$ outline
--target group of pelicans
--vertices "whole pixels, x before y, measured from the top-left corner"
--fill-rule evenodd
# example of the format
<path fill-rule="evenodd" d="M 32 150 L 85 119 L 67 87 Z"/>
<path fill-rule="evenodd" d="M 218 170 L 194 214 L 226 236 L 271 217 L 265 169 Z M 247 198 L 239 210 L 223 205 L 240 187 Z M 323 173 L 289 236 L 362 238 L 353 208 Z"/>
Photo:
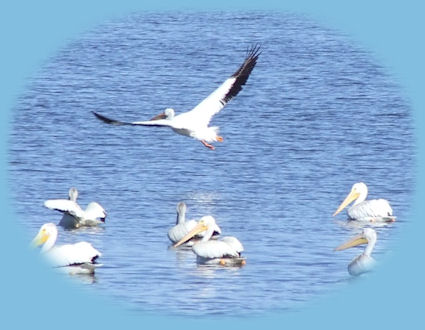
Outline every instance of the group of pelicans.
<path fill-rule="evenodd" d="M 218 134 L 218 127 L 210 127 L 209 124 L 213 116 L 222 110 L 227 103 L 240 92 L 254 68 L 261 52 L 259 46 L 255 45 L 248 50 L 244 61 L 237 70 L 206 98 L 190 111 L 175 115 L 174 109 L 168 108 L 162 113 L 146 121 L 125 122 L 109 118 L 96 112 L 92 112 L 96 118 L 107 124 L 120 126 L 124 125 L 158 127 L 169 127 L 176 133 L 199 140 L 205 147 L 214 150 L 213 142 L 223 142 L 223 137 Z M 198 221 L 185 221 L 185 215 L 186 207 L 184 203 L 179 203 L 177 208 L 178 214 L 176 226 L 170 229 L 168 235 L 175 248 L 182 246 L 191 246 L 197 257 L 198 262 L 225 265 L 244 265 L 246 261 L 241 255 L 243 248 L 242 244 L 234 237 L 230 236 L 217 239 L 221 231 L 214 218 L 209 215 L 203 217 Z M 55 224 L 49 223 L 42 226 L 39 232 L 33 241 L 34 245 L 43 245 L 42 252 L 46 254 L 56 267 L 71 273 L 93 273 L 97 265 L 96 261 L 101 254 L 88 243 L 84 242 L 71 245 L 54 246 L 58 232 Z M 59 224 L 67 228 L 78 228 L 84 226 L 95 226 L 105 221 L 106 211 L 97 203 L 91 202 L 84 211 L 77 203 L 78 190 L 71 188 L 69 192 L 69 199 L 49 200 L 44 203 L 46 207 L 63 212 L 64 215 Z M 395 219 L 392 215 L 392 210 L 388 202 L 382 199 L 366 201 L 367 188 L 364 183 L 356 183 L 350 193 L 337 210 L 334 216 L 356 199 L 354 204 L 348 210 L 348 218 L 355 221 L 363 221 L 367 223 L 381 221 L 387 222 Z M 365 228 L 360 236 L 338 247 L 337 251 L 361 244 L 368 243 L 364 253 L 350 263 L 348 270 L 350 274 L 357 275 L 370 269 L 373 263 L 371 253 L 376 241 L 376 232 L 371 228 Z"/>
<path fill-rule="evenodd" d="M 199 221 L 193 220 L 186 221 L 186 212 L 187 206 L 183 201 L 177 204 L 177 217 L 175 226 L 169 229 L 168 236 L 174 248 L 185 247 L 191 247 L 199 264 L 212 264 L 226 266 L 242 266 L 246 264 L 246 259 L 240 255 L 244 249 L 242 244 L 236 237 L 228 236 L 218 238 L 221 233 L 221 229 L 211 215 L 203 216 Z M 45 255 L 55 268 L 70 274 L 93 274 L 96 267 L 101 266 L 96 261 L 102 254 L 89 243 L 85 242 L 55 246 L 58 233 L 55 223 L 48 223 L 43 225 L 32 242 L 34 246 L 42 245 L 41 252 Z M 382 223 L 395 221 L 391 207 L 385 199 L 366 200 L 367 192 L 367 186 L 361 182 L 353 185 L 351 191 L 335 212 L 334 216 L 354 201 L 351 207 L 347 211 L 349 221 L 358 221 L 366 224 L 378 222 Z M 91 202 L 84 211 L 77 203 L 78 192 L 76 188 L 70 188 L 68 199 L 61 199 L 47 200 L 44 204 L 47 208 L 62 212 L 63 216 L 58 225 L 68 229 L 75 229 L 86 226 L 96 226 L 105 222 L 106 212 L 97 202 Z M 334 249 L 338 251 L 362 244 L 367 244 L 363 253 L 352 260 L 347 269 L 351 275 L 359 275 L 372 269 L 375 263 L 371 255 L 377 239 L 376 231 L 366 226 L 360 234 Z"/>

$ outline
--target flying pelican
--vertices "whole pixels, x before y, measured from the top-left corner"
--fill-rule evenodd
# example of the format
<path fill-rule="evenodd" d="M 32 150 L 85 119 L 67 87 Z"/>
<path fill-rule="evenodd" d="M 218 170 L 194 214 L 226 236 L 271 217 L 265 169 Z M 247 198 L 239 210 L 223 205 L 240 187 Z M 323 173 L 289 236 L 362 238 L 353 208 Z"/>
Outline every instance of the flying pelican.
<path fill-rule="evenodd" d="M 177 247 L 184 243 L 199 233 L 205 231 L 205 234 L 199 242 L 194 244 L 192 248 L 197 257 L 197 263 L 214 264 L 219 264 L 225 266 L 241 266 L 246 263 L 245 258 L 241 258 L 241 253 L 244 249 L 239 240 L 235 237 L 229 236 L 216 240 L 210 240 L 214 232 L 214 231 L 221 232 L 220 228 L 216 223 L 215 219 L 211 216 L 203 216 L 200 220 L 195 228 L 186 235 L 178 242 L 173 247 Z"/>
<path fill-rule="evenodd" d="M 372 222 L 394 222 L 396 218 L 392 216 L 393 212 L 388 200 L 382 199 L 366 200 L 368 189 L 365 183 L 360 182 L 353 185 L 351 191 L 340 205 L 333 215 L 334 217 L 353 201 L 356 200 L 352 206 L 346 211 L 350 220 L 354 220 Z"/>
<path fill-rule="evenodd" d="M 70 274 L 94 274 L 95 268 L 101 265 L 96 263 L 96 259 L 101 256 L 101 253 L 94 248 L 90 243 L 85 242 L 81 242 L 73 244 L 67 244 L 59 246 L 55 246 L 58 233 L 57 226 L 53 223 L 46 223 L 41 228 L 32 242 L 33 247 L 43 245 L 41 249 L 41 253 L 46 256 L 51 265 L 57 269 Z"/>
<path fill-rule="evenodd" d="M 196 220 L 192 220 L 186 221 L 185 216 L 187 208 L 186 204 L 183 202 L 179 202 L 176 209 L 177 212 L 176 225 L 171 228 L 168 232 L 168 237 L 174 244 L 178 242 L 186 235 L 197 226 L 198 222 Z M 187 246 L 193 246 L 194 243 L 199 240 L 199 238 L 203 236 L 202 232 L 193 237 L 182 245 Z M 213 234 L 213 238 L 221 233 L 216 231 Z"/>
<path fill-rule="evenodd" d="M 347 242 L 337 247 L 335 250 L 338 251 L 342 250 L 362 244 L 367 244 L 367 245 L 363 253 L 352 260 L 348 266 L 348 271 L 351 275 L 356 276 L 366 272 L 371 271 L 375 264 L 375 260 L 371 256 L 374 247 L 377 239 L 377 235 L 375 230 L 371 228 L 364 228 L 361 234 L 353 238 Z"/>
<path fill-rule="evenodd" d="M 95 226 L 101 223 L 104 223 L 107 215 L 106 212 L 101 205 L 96 202 L 89 203 L 85 210 L 82 210 L 76 201 L 78 196 L 78 190 L 72 187 L 69 191 L 69 199 L 60 199 L 48 200 L 44 202 L 44 206 L 50 209 L 59 211 L 65 214 L 64 215 L 58 224 L 67 229 L 78 228 L 82 226 Z"/>
<path fill-rule="evenodd" d="M 154 117 L 148 121 L 124 122 L 112 119 L 99 114 L 100 113 L 92 112 L 96 117 L 106 123 L 116 125 L 135 125 L 148 126 L 169 127 L 174 131 L 179 134 L 194 138 L 202 142 L 204 146 L 213 150 L 216 148 L 208 142 L 224 141 L 222 137 L 218 135 L 219 127 L 208 127 L 213 116 L 219 112 L 232 98 L 236 96 L 246 82 L 255 65 L 260 54 L 260 48 L 257 44 L 249 49 L 245 60 L 236 72 L 226 80 L 212 93 L 194 108 L 192 110 L 176 115 L 172 108 L 168 108 L 162 113 Z"/>

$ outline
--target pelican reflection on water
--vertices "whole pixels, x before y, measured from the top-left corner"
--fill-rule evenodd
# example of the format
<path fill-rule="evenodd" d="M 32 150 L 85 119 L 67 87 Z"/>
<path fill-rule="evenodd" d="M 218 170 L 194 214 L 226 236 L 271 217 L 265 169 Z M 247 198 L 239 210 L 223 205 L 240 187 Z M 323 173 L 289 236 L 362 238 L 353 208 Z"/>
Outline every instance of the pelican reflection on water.
<path fill-rule="evenodd" d="M 334 217 L 352 202 L 355 201 L 351 207 L 347 211 L 349 220 L 353 220 L 371 222 L 394 222 L 396 218 L 393 215 L 393 211 L 388 201 L 384 199 L 380 199 L 366 200 L 368 192 L 368 189 L 365 183 L 360 182 L 353 185 L 351 191 L 340 205 L 333 215 Z"/>
<path fill-rule="evenodd" d="M 203 264 L 216 264 L 226 266 L 243 266 L 246 262 L 245 258 L 241 257 L 241 253 L 244 249 L 240 241 L 236 238 L 232 236 L 226 236 L 216 240 L 211 240 L 214 231 L 221 232 L 220 228 L 216 223 L 215 219 L 211 216 L 203 216 L 200 220 L 195 228 L 186 235 L 178 242 L 173 247 L 177 247 L 189 240 L 200 232 L 205 232 L 201 240 L 193 245 L 192 249 L 197 257 L 197 262 Z"/>
<path fill-rule="evenodd" d="M 371 228 L 364 228 L 360 234 L 351 239 L 347 242 L 337 247 L 334 251 L 339 251 L 343 250 L 363 244 L 367 244 L 366 248 L 365 248 L 363 253 L 353 259 L 348 266 L 348 271 L 351 275 L 356 276 L 371 271 L 375 265 L 375 260 L 371 256 L 373 250 L 377 240 L 377 235 L 375 230 Z"/>

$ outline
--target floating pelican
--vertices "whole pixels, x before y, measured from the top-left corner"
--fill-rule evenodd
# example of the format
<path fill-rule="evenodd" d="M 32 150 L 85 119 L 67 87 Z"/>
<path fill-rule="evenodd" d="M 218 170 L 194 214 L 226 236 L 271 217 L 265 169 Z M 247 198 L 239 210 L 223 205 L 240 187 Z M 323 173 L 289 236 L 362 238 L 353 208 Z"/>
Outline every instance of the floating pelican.
<path fill-rule="evenodd" d="M 203 216 L 200 220 L 196 227 L 186 235 L 178 242 L 173 247 L 177 247 L 189 240 L 194 236 L 201 232 L 205 231 L 205 234 L 199 242 L 194 244 L 192 248 L 197 257 L 198 263 L 215 264 L 230 266 L 241 266 L 246 263 L 245 258 L 241 258 L 241 252 L 244 250 L 242 245 L 236 237 L 229 236 L 216 240 L 210 240 L 214 232 L 214 231 L 221 232 L 220 228 L 216 223 L 215 219 L 211 216 Z"/>
<path fill-rule="evenodd" d="M 183 202 L 178 203 L 176 210 L 177 214 L 176 225 L 171 228 L 168 232 L 168 237 L 172 243 L 177 243 L 186 235 L 197 226 L 198 222 L 194 220 L 185 221 L 185 216 L 187 208 L 186 204 Z M 199 238 L 203 236 L 202 232 L 190 239 L 183 244 L 185 246 L 192 246 Z M 220 234 L 221 232 L 214 231 L 213 237 Z"/>
<path fill-rule="evenodd" d="M 75 187 L 69 190 L 69 199 L 58 199 L 45 201 L 44 206 L 50 209 L 59 211 L 65 213 L 59 223 L 62 226 L 67 229 L 78 228 L 82 226 L 95 226 L 101 223 L 105 222 L 106 212 L 101 205 L 96 202 L 90 202 L 84 211 L 77 203 L 78 191 Z"/>
<path fill-rule="evenodd" d="M 341 245 L 334 250 L 338 251 L 342 250 L 362 244 L 367 244 L 367 245 L 363 253 L 352 260 L 348 266 L 348 271 L 351 275 L 356 276 L 369 271 L 373 268 L 375 264 L 375 260 L 371 256 L 374 247 L 377 239 L 377 235 L 375 230 L 371 228 L 364 228 L 361 234 L 353 238 L 347 242 Z"/>
<path fill-rule="evenodd" d="M 96 263 L 96 259 L 101 256 L 101 253 L 94 248 L 90 243 L 85 242 L 81 242 L 73 244 L 67 244 L 59 246 L 55 246 L 58 233 L 57 226 L 53 223 L 46 223 L 41 228 L 32 242 L 33 247 L 43 245 L 41 251 L 52 265 L 54 267 L 61 271 L 71 274 L 93 274 L 96 267 L 101 265 Z"/>
<path fill-rule="evenodd" d="M 177 212 L 176 225 L 171 228 L 168 232 L 168 237 L 173 243 L 177 243 L 179 241 L 197 225 L 197 221 L 193 220 L 186 221 L 185 216 L 187 208 L 186 204 L 183 202 L 179 202 L 176 209 Z M 185 245 L 189 245 L 191 241 L 193 246 L 193 240 L 188 240 Z"/>
<path fill-rule="evenodd" d="M 362 181 L 353 185 L 351 191 L 332 216 L 336 215 L 340 212 L 353 201 L 356 200 L 352 206 L 348 209 L 347 213 L 350 220 L 355 220 L 373 222 L 393 222 L 396 218 L 392 215 L 393 211 L 388 201 L 384 199 L 366 200 L 368 190 L 367 186 Z"/>
<path fill-rule="evenodd" d="M 148 121 L 124 122 L 108 118 L 95 112 L 92 113 L 99 119 L 109 124 L 118 125 L 135 125 L 148 126 L 169 127 L 179 134 L 191 137 L 200 141 L 207 147 L 214 151 L 215 147 L 208 142 L 224 141 L 222 137 L 218 135 L 218 127 L 208 127 L 209 123 L 214 115 L 218 113 L 242 88 L 256 64 L 258 58 L 260 54 L 260 46 L 253 46 L 247 53 L 245 61 L 233 75 L 226 80 L 212 93 L 194 108 L 187 112 L 176 115 L 173 109 L 167 108 L 164 112 Z"/>

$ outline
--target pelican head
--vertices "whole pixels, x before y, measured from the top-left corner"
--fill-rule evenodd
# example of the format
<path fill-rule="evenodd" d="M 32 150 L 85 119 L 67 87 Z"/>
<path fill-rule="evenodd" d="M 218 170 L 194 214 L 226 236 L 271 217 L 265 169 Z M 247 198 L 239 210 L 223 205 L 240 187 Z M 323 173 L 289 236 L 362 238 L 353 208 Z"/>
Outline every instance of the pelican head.
<path fill-rule="evenodd" d="M 43 245 L 41 252 L 42 251 L 43 252 L 47 251 L 52 248 L 54 244 L 56 241 L 57 235 L 58 233 L 56 225 L 53 223 L 45 223 L 40 229 L 38 233 L 32 241 L 31 244 L 34 248 L 38 246 Z"/>
<path fill-rule="evenodd" d="M 371 247 L 369 252 L 367 251 L 364 253 L 370 255 L 372 249 L 377 239 L 377 235 L 375 230 L 371 228 L 363 228 L 362 233 L 349 240 L 349 241 L 335 248 L 335 251 L 339 251 L 343 250 L 363 244 L 367 244 Z"/>
<path fill-rule="evenodd" d="M 334 216 L 338 214 L 340 212 L 353 201 L 356 200 L 355 204 L 354 205 L 358 204 L 366 199 L 368 191 L 368 189 L 365 183 L 361 182 L 357 183 L 355 183 L 352 187 L 351 191 L 340 205 L 333 215 Z"/>
<path fill-rule="evenodd" d="M 75 187 L 71 187 L 69 190 L 69 200 L 76 202 L 76 201 L 78 197 L 78 191 Z"/>
<path fill-rule="evenodd" d="M 196 235 L 202 232 L 206 232 L 205 233 L 202 239 L 204 241 L 209 240 L 214 233 L 215 232 L 221 234 L 221 230 L 220 228 L 216 223 L 215 219 L 211 216 L 208 215 L 201 218 L 198 223 L 196 227 L 194 228 L 187 234 L 178 242 L 173 247 L 177 247 L 186 242 Z"/>
<path fill-rule="evenodd" d="M 151 121 L 154 120 L 164 119 L 171 120 L 174 118 L 175 114 L 175 113 L 174 109 L 170 108 L 166 108 L 163 113 L 161 113 L 150 119 Z"/>

